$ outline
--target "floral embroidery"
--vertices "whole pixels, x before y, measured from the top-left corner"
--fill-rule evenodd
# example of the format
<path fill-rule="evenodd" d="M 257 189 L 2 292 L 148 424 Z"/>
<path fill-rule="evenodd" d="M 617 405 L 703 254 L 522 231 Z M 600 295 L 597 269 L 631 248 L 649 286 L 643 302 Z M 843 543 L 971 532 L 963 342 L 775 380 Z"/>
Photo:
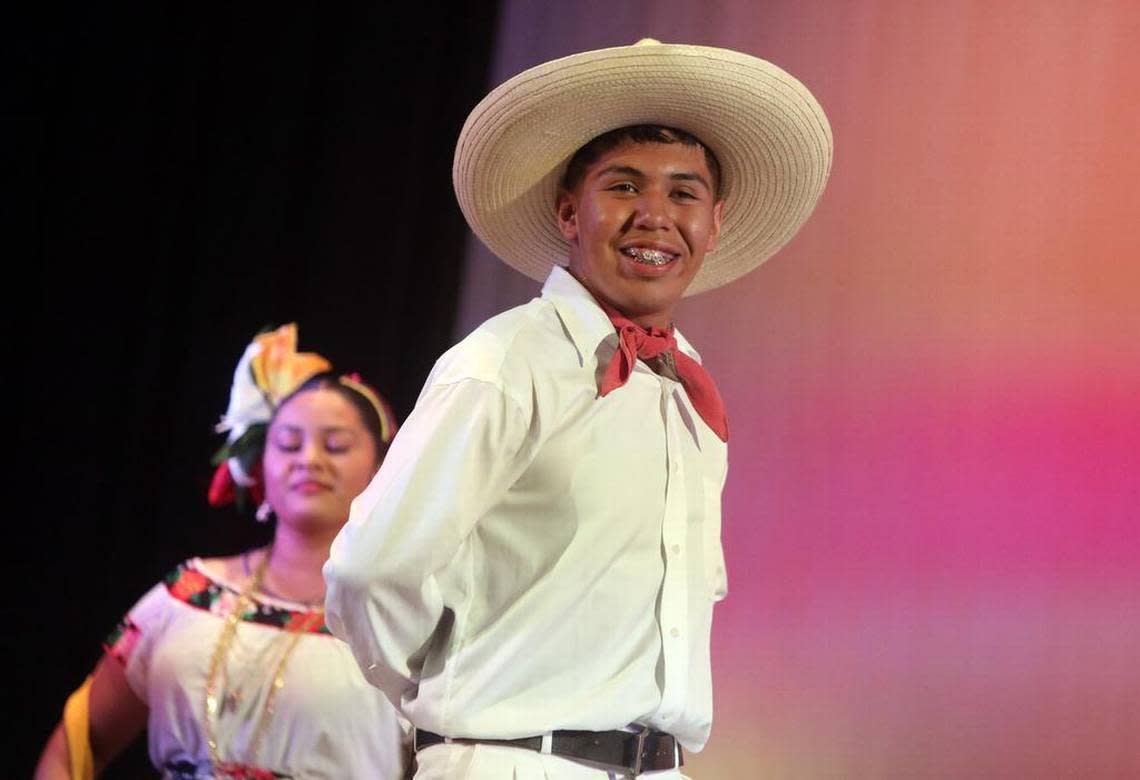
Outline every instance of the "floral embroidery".
<path fill-rule="evenodd" d="M 235 590 L 212 579 L 187 562 L 180 565 L 165 578 L 165 584 L 172 597 L 185 603 L 224 618 L 235 607 L 239 596 Z M 297 611 L 255 601 L 253 607 L 241 616 L 242 620 L 285 630 L 325 634 L 331 633 L 325 624 L 322 611 L 316 610 Z"/>
<path fill-rule="evenodd" d="M 287 623 L 283 626 L 284 630 L 291 632 L 311 632 L 318 630 L 323 621 L 321 613 L 313 611 L 304 613 L 298 612 L 292 613 Z"/>
<path fill-rule="evenodd" d="M 168 581 L 168 587 L 174 598 L 189 603 L 196 603 L 194 599 L 207 590 L 210 584 L 208 579 L 200 572 L 190 569 L 183 569 L 178 574 L 177 578 L 172 582 Z"/>
<path fill-rule="evenodd" d="M 292 776 L 248 765 L 236 763 L 223 763 L 213 770 L 208 764 L 200 766 L 194 762 L 182 760 L 168 763 L 165 767 L 166 772 L 164 776 L 174 780 L 218 780 L 223 777 L 232 780 L 290 780 Z"/>
<path fill-rule="evenodd" d="M 128 662 L 141 635 L 140 628 L 128 617 L 123 618 L 106 639 L 103 646 L 106 653 L 124 665 Z"/>
<path fill-rule="evenodd" d="M 235 763 L 222 763 L 215 769 L 219 778 L 230 778 L 234 780 L 274 780 L 280 778 L 287 778 L 288 776 L 264 769 L 248 765 Z"/>

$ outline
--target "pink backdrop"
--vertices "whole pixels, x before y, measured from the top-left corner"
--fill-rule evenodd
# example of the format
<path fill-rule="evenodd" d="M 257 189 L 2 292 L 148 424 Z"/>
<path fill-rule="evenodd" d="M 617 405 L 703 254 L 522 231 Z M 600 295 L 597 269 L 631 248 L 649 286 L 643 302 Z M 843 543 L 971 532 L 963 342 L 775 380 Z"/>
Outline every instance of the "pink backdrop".
<path fill-rule="evenodd" d="M 688 767 L 699 778 L 967 778 L 1140 777 L 1140 86 L 1140 4 L 1133 2 L 1013 2 L 909 0 L 659 3 L 598 0 L 561 5 L 506 1 L 494 81 L 551 57 L 643 38 L 728 46 L 770 59 L 804 80 L 828 111 L 837 143 L 832 181 L 814 217 L 782 254 L 741 281 L 686 302 L 678 320 L 722 386 L 732 425 L 724 536 L 731 595 L 718 609 L 713 637 L 717 703 L 712 742 Z M 464 295 L 461 330 L 538 290 L 472 246 Z"/>

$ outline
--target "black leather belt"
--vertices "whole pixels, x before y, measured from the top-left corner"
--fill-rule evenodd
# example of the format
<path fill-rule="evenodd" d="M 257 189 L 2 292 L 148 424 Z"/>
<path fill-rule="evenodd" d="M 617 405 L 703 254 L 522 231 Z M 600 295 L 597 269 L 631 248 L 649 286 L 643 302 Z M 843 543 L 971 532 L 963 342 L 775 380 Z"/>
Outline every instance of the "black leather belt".
<path fill-rule="evenodd" d="M 553 755 L 621 768 L 636 777 L 642 772 L 676 768 L 683 765 L 683 752 L 671 734 L 643 728 L 640 732 L 559 730 L 552 731 L 551 751 Z M 414 734 L 414 750 L 418 751 L 427 747 L 447 742 L 459 744 L 485 744 L 521 748 L 540 752 L 543 740 L 541 736 L 506 740 L 474 738 L 445 738 L 437 734 L 416 728 Z"/>

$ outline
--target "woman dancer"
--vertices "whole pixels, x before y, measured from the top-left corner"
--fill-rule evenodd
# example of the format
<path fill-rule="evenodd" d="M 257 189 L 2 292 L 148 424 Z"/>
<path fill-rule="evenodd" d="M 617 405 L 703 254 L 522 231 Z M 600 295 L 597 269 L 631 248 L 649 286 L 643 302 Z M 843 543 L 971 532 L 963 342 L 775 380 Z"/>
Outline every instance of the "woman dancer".
<path fill-rule="evenodd" d="M 218 778 L 400 778 L 407 764 L 407 727 L 378 689 L 366 683 L 346 645 L 330 635 L 324 623 L 322 568 L 333 538 L 347 518 L 351 500 L 366 487 L 381 462 L 397 426 L 384 399 L 354 375 L 337 377 L 322 356 L 296 352 L 295 324 L 256 337 L 238 364 L 228 409 L 218 429 L 229 433 L 209 495 L 214 505 L 251 497 L 259 503 L 258 519 L 277 517 L 271 544 L 231 558 L 190 559 L 179 566 L 132 608 L 111 636 L 91 678 L 68 702 L 64 718 L 49 740 L 37 769 L 37 779 L 94 777 L 146 727 L 152 763 L 167 780 Z"/>

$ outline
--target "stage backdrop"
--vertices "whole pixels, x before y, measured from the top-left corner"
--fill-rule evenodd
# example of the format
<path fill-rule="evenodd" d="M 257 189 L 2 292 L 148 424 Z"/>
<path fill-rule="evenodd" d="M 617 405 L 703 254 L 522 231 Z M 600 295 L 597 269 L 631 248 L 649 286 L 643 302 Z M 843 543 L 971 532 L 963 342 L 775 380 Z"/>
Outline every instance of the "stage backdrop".
<path fill-rule="evenodd" d="M 1133 2 L 938 2 L 930 0 L 538 3 L 503 3 L 494 82 L 554 56 L 652 38 L 733 47 L 771 60 L 804 80 L 831 117 L 836 143 L 833 179 L 813 219 L 781 254 L 741 281 L 685 303 L 678 322 L 701 351 L 727 399 L 732 435 L 723 513 L 731 594 L 718 609 L 713 638 L 716 715 L 711 743 L 687 765 L 698 778 L 1119 778 L 1140 776 L 1140 221 L 1140 6 Z M 471 242 L 459 332 L 537 292 L 538 286 L 502 267 Z"/>

